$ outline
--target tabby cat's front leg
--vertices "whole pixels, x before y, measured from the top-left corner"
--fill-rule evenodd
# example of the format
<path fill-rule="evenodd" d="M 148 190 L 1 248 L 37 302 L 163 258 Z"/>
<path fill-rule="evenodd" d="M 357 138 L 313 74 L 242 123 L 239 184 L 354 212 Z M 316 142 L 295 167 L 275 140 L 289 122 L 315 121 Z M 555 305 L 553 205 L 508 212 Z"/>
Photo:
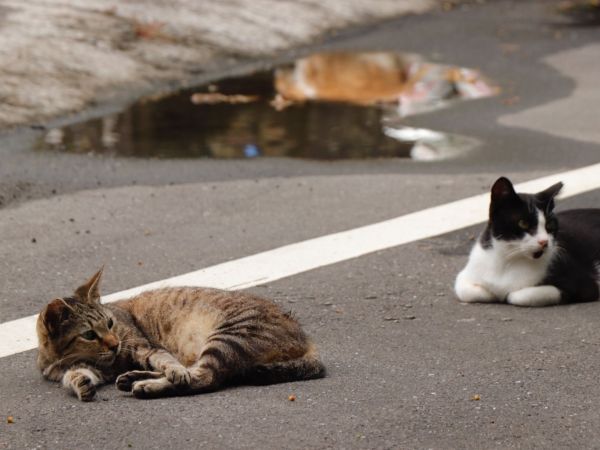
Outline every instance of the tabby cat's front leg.
<path fill-rule="evenodd" d="M 73 393 L 82 401 L 91 401 L 94 399 L 96 392 L 96 386 L 103 384 L 105 380 L 104 376 L 97 370 L 91 367 L 83 365 L 77 367 L 73 367 L 65 371 L 62 377 L 62 385 Z"/>
<path fill-rule="evenodd" d="M 144 352 L 144 359 L 148 362 L 144 365 L 149 368 L 163 372 L 169 382 L 181 386 L 189 385 L 190 381 L 190 375 L 188 370 L 172 355 L 164 349 L 153 349 L 149 352 Z"/>
<path fill-rule="evenodd" d="M 179 389 L 188 386 L 190 382 L 190 373 L 176 358 L 164 349 L 151 349 L 142 347 L 135 350 L 134 358 L 139 365 L 150 370 L 148 371 L 132 371 L 124 373 L 117 378 L 117 388 L 126 391 L 131 391 L 136 397 L 145 398 L 160 397 L 166 395 L 171 395 Z M 157 371 L 151 371 L 153 369 Z"/>

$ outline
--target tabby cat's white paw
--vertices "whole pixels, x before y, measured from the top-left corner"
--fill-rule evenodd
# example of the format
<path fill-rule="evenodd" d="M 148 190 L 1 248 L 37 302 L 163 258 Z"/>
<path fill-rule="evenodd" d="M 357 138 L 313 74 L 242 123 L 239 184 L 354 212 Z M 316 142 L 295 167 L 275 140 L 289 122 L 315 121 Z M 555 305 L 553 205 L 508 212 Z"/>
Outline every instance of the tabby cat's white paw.
<path fill-rule="evenodd" d="M 88 376 L 84 375 L 77 375 L 73 378 L 72 385 L 73 389 L 77 396 L 80 401 L 88 402 L 93 400 L 96 394 L 96 388 L 92 380 Z"/>

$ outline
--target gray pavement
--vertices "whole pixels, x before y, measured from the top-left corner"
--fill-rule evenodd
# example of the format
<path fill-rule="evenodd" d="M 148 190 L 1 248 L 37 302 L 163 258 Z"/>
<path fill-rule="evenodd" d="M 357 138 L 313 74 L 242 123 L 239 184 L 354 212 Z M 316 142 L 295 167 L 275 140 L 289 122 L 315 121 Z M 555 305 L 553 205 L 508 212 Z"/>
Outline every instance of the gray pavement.
<path fill-rule="evenodd" d="M 552 11 L 553 2 L 496 2 L 400 19 L 327 44 L 330 48 L 376 48 L 419 52 L 445 62 L 477 67 L 504 85 L 503 96 L 409 119 L 411 124 L 477 137 L 485 144 L 475 155 L 447 162 L 376 161 L 325 163 L 286 160 L 222 161 L 147 161 L 25 152 L 14 142 L 0 146 L 0 193 L 21 192 L 0 211 L 0 321 L 36 313 L 52 296 L 64 294 L 102 264 L 106 264 L 105 294 L 297 241 L 386 219 L 483 192 L 501 174 L 520 181 L 599 162 L 600 141 L 574 139 L 551 125 L 539 126 L 554 110 L 567 115 L 570 108 L 589 108 L 577 126 L 594 131 L 599 108 L 574 95 L 582 78 L 593 69 L 561 65 L 571 55 L 592 59 L 600 29 L 570 27 Z M 0 423 L 0 448 L 558 448 L 597 448 L 599 412 L 595 405 L 600 395 L 596 374 L 600 366 L 595 354 L 598 303 L 539 309 L 523 309 L 502 305 L 459 305 L 450 288 L 480 227 L 473 227 L 322 268 L 251 289 L 293 309 L 317 343 L 330 374 L 323 380 L 263 387 L 241 387 L 197 397 L 137 401 L 107 385 L 92 404 L 80 403 L 57 386 L 43 381 L 34 366 L 34 351 L 0 359 L 0 419 L 13 415 L 15 424 Z M 559 209 L 600 205 L 600 190 L 559 202 Z M 520 99 L 510 105 L 501 101 L 516 96 Z M 286 400 L 293 392 L 296 402 Z"/>

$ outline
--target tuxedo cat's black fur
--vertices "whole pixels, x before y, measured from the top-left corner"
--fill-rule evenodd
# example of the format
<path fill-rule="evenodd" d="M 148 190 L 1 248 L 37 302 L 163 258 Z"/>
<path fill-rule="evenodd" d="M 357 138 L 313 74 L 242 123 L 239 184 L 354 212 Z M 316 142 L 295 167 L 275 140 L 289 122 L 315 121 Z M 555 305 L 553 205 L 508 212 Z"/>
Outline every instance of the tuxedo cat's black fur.
<path fill-rule="evenodd" d="M 558 229 L 556 236 L 558 250 L 549 267 L 547 275 L 542 283 L 556 286 L 561 292 L 561 302 L 568 302 L 578 301 L 583 302 L 598 300 L 600 293 L 598 284 L 600 267 L 600 209 L 575 209 L 557 213 Z"/>

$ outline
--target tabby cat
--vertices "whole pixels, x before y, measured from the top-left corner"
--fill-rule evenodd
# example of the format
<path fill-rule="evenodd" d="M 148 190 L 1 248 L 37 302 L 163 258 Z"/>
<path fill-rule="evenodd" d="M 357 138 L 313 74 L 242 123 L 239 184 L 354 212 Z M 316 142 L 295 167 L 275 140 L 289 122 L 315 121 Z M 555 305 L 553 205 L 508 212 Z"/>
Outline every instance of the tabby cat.
<path fill-rule="evenodd" d="M 600 264 L 600 209 L 575 209 L 554 213 L 554 199 L 563 186 L 561 182 L 535 194 L 516 193 L 512 184 L 508 179 L 501 177 L 495 182 L 491 190 L 491 199 L 488 224 L 471 251 L 467 265 L 457 276 L 455 288 L 459 300 L 466 302 L 504 302 L 520 306 L 546 306 L 564 303 L 595 301 L 599 298 Z"/>
<path fill-rule="evenodd" d="M 137 399 L 210 392 L 232 383 L 265 384 L 319 378 L 325 375 L 324 367 L 317 357 L 315 348 L 296 320 L 269 301 L 249 294 L 194 287 L 166 288 L 145 292 L 132 298 L 104 305 L 100 301 L 99 284 L 102 273 L 101 269 L 86 283 L 78 288 L 73 296 L 55 299 L 44 308 L 36 322 L 39 342 L 38 366 L 46 379 L 60 382 L 82 401 L 92 401 L 96 392 L 96 386 L 115 380 L 118 389 L 132 393 Z"/>

